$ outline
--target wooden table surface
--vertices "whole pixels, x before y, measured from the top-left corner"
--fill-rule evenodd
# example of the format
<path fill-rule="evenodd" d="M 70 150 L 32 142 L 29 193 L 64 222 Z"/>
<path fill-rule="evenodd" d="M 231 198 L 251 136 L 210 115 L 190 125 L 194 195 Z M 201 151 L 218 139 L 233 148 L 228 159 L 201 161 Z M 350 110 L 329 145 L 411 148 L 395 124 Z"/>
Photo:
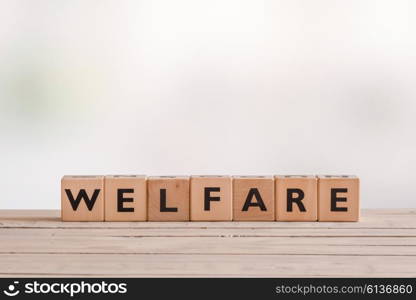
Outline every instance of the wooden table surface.
<path fill-rule="evenodd" d="M 36 276 L 43 277 L 73 276 L 137 277 L 337 277 L 416 277 L 416 209 L 397 209 L 393 210 L 363 210 L 360 223 L 278 222 L 212 222 L 162 223 L 150 222 L 98 223 L 60 222 L 59 211 L 43 210 L 0 210 L 0 277 Z"/>

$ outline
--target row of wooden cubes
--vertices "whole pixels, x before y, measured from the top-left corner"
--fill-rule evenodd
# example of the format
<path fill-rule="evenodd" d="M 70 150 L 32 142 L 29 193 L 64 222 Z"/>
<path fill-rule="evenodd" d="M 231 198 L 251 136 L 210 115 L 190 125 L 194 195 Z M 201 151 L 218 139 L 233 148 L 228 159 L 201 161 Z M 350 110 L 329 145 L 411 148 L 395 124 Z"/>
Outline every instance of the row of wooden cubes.
<path fill-rule="evenodd" d="M 61 212 L 63 221 L 233 221 L 359 221 L 359 179 L 355 176 L 341 175 L 337 176 L 331 175 L 316 176 L 300 175 L 262 176 L 158 176 L 147 177 L 140 175 L 113 175 L 109 176 L 63 176 L 61 183 Z"/>

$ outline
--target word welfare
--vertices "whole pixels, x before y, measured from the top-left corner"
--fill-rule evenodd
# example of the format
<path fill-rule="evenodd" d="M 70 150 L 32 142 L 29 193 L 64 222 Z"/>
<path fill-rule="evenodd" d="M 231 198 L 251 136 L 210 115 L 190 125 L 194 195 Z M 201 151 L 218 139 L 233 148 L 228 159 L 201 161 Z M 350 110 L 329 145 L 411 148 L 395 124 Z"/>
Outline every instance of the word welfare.
<path fill-rule="evenodd" d="M 325 175 L 319 176 L 297 175 L 267 176 L 156 176 L 148 177 L 141 175 L 113 175 L 109 176 L 63 176 L 61 183 L 61 212 L 63 221 L 336 221 L 359 221 L 359 180 L 356 176 L 342 175 Z"/>

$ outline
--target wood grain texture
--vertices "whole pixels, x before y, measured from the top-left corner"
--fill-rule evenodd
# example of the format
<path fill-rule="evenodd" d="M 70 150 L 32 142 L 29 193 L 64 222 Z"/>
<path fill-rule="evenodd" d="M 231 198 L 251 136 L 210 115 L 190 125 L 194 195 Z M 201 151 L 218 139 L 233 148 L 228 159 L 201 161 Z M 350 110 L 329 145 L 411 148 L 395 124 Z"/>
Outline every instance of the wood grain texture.
<path fill-rule="evenodd" d="M 358 221 L 360 216 L 359 187 L 359 180 L 356 176 L 344 175 L 320 175 L 318 178 L 318 219 L 320 222 L 329 221 L 331 222 L 336 221 L 340 222 L 345 221 L 351 222 L 352 221 Z"/>
<path fill-rule="evenodd" d="M 64 176 L 61 181 L 61 212 L 62 221 L 104 221 L 104 176 L 97 176 L 93 175 L 89 176 L 78 175 L 70 176 Z M 89 208 L 87 203 L 91 205 Z"/>
<path fill-rule="evenodd" d="M 191 176 L 190 189 L 190 197 L 191 201 L 190 210 L 190 219 L 193 221 L 232 221 L 233 216 L 233 212 L 232 178 L 229 176 L 212 176 L 208 175 L 206 176 L 203 175 L 199 176 Z"/>
<path fill-rule="evenodd" d="M 189 221 L 190 215 L 190 205 L 189 176 L 152 176 L 147 179 L 148 193 L 148 221 Z"/>
<path fill-rule="evenodd" d="M 276 220 L 281 221 L 317 221 L 318 215 L 317 183 L 316 176 L 304 175 L 282 175 L 275 177 L 276 197 Z M 297 201 L 292 201 L 292 206 L 288 205 L 289 197 L 301 199 L 298 205 Z M 302 208 L 299 204 L 303 205 Z"/>
<path fill-rule="evenodd" d="M 60 222 L 60 211 L 34 210 L 30 211 L 0 210 L 0 276 L 43 276 L 47 277 L 58 276 L 167 277 L 231 277 L 235 276 L 250 277 L 416 277 L 416 209 L 391 210 L 363 210 L 360 222 L 353 223 L 327 222 L 323 223 L 285 222 L 145 222 Z"/>
<path fill-rule="evenodd" d="M 146 177 L 143 175 L 107 175 L 105 178 L 105 208 L 104 206 L 105 214 L 105 221 L 147 221 L 147 186 Z M 121 201 L 121 210 L 119 206 L 120 205 L 119 200 Z"/>

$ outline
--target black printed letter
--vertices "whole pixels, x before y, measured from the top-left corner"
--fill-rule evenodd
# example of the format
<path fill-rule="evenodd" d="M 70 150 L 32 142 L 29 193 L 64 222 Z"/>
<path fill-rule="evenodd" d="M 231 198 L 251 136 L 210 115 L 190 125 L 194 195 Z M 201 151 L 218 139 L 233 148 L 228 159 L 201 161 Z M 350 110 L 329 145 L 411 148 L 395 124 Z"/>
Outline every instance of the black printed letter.
<path fill-rule="evenodd" d="M 124 198 L 124 193 L 134 193 L 134 189 L 117 189 L 117 211 L 120 212 L 134 212 L 134 208 L 132 207 L 128 207 L 126 208 L 123 206 L 124 202 L 133 202 L 133 198 Z"/>
<path fill-rule="evenodd" d="M 287 210 L 288 212 L 292 212 L 293 210 L 293 203 L 296 203 L 298 207 L 301 212 L 306 212 L 305 206 L 303 205 L 302 201 L 304 198 L 304 192 L 300 189 L 287 189 Z M 294 194 L 296 194 L 298 195 L 295 199 Z"/>
<path fill-rule="evenodd" d="M 242 211 L 248 211 L 249 207 L 251 206 L 256 207 L 256 206 L 260 207 L 260 210 L 263 211 L 267 211 L 266 207 L 257 188 L 251 188 L 248 193 L 246 200 L 243 207 Z M 251 202 L 251 201 L 253 198 L 254 197 L 256 198 L 257 202 Z"/>
<path fill-rule="evenodd" d="M 160 189 L 160 212 L 177 212 L 178 210 L 178 208 L 176 207 L 167 207 L 166 190 L 167 189 Z"/>
<path fill-rule="evenodd" d="M 206 211 L 210 211 L 210 201 L 220 201 L 220 197 L 211 197 L 210 194 L 212 192 L 220 192 L 220 187 L 206 187 L 204 190 L 204 210 Z"/>
<path fill-rule="evenodd" d="M 337 197 L 337 193 L 347 193 L 349 189 L 345 188 L 332 188 L 331 191 L 331 211 L 348 211 L 347 207 L 337 207 L 337 202 L 346 202 L 347 200 L 347 198 L 343 197 Z"/>
<path fill-rule="evenodd" d="M 100 192 L 100 189 L 95 189 L 93 194 L 91 200 L 89 198 L 87 194 L 85 189 L 80 189 L 80 190 L 75 200 L 70 189 L 65 189 L 66 194 L 71 204 L 73 210 L 76 211 L 82 199 L 84 199 L 84 201 L 89 211 L 91 211 L 92 210 Z"/>

